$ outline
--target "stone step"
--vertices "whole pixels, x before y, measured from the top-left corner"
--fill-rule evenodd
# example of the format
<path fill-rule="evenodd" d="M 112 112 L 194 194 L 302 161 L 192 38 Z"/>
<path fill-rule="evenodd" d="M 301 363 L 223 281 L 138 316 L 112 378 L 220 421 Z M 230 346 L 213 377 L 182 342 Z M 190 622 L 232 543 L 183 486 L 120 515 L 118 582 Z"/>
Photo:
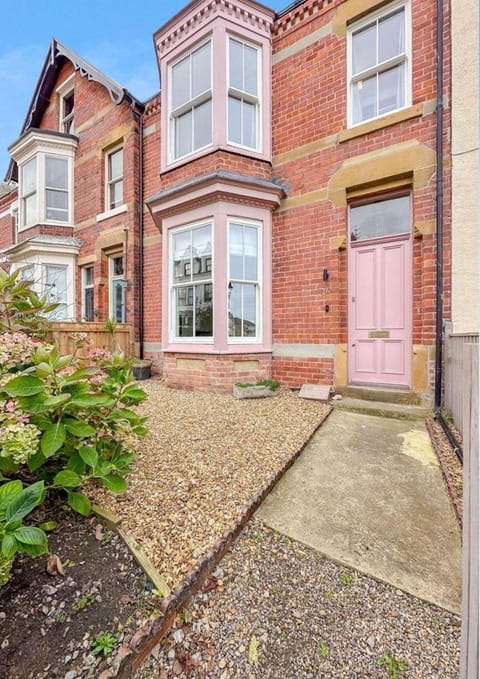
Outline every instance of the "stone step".
<path fill-rule="evenodd" d="M 422 405 L 421 398 L 418 394 L 410 390 L 397 388 L 390 388 L 379 386 L 363 386 L 349 385 L 349 386 L 336 389 L 336 393 L 338 393 L 345 397 L 369 401 L 377 401 L 385 403 L 393 403 L 416 406 Z"/>
<path fill-rule="evenodd" d="M 335 408 L 363 414 L 374 415 L 399 419 L 425 419 L 433 414 L 430 408 L 412 405 L 407 405 L 400 403 L 392 403 L 347 397 L 340 400 L 334 400 L 330 402 Z"/>

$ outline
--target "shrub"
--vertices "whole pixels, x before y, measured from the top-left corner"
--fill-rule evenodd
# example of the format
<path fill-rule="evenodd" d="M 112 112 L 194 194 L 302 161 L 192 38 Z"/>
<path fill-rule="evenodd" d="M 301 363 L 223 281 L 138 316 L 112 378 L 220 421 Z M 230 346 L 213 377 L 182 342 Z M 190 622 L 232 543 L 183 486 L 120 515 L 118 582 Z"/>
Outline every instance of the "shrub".
<path fill-rule="evenodd" d="M 18 283 L 15 275 L 9 277 L 0 270 L 0 585 L 7 579 L 16 552 L 21 551 L 35 555 L 47 550 L 46 535 L 40 528 L 24 527 L 21 521 L 48 495 L 53 501 L 66 502 L 81 515 L 89 515 L 91 502 L 82 491 L 89 483 L 100 483 L 113 492 L 123 492 L 126 488 L 125 476 L 130 470 L 134 455 L 135 436 L 146 434 L 144 420 L 132 408 L 146 398 L 146 394 L 133 381 L 130 365 L 121 354 L 112 354 L 94 348 L 87 335 L 81 333 L 73 336 L 76 351 L 71 355 L 61 356 L 56 348 L 39 340 L 38 333 L 51 306 L 32 294 L 28 283 Z M 6 500 L 15 502 L 21 493 L 23 497 L 36 498 L 36 504 L 26 503 L 27 512 L 13 519 Z M 13 322 L 15 309 L 23 309 L 27 312 L 19 317 L 23 323 Z"/>

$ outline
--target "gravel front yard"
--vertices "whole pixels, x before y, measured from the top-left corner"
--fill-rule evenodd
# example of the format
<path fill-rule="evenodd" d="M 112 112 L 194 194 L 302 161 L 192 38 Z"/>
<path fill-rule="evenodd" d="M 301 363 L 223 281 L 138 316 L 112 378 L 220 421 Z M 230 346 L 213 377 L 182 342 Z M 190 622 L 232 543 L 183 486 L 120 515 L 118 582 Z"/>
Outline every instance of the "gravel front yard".
<path fill-rule="evenodd" d="M 118 497 L 98 489 L 94 500 L 123 519 L 122 524 L 132 535 L 169 585 L 176 586 L 200 557 L 208 551 L 250 499 L 256 495 L 271 475 L 307 441 L 327 411 L 327 406 L 298 398 L 297 394 L 285 390 L 271 398 L 252 400 L 237 400 L 228 394 L 197 393 L 168 389 L 159 380 L 151 380 L 140 385 L 149 393 L 149 399 L 139 410 L 148 417 L 149 434 L 139 441 L 134 471 L 128 478 L 128 491 Z"/>
<path fill-rule="evenodd" d="M 404 662 L 406 667 L 397 674 L 400 679 L 453 679 L 458 678 L 460 619 L 453 615 L 380 582 L 334 564 L 311 549 L 273 531 L 254 518 L 204 589 L 191 602 L 164 643 L 136 674 L 134 679 L 186 679 L 368 679 L 393 677 L 384 665 L 390 652 L 391 661 Z"/>

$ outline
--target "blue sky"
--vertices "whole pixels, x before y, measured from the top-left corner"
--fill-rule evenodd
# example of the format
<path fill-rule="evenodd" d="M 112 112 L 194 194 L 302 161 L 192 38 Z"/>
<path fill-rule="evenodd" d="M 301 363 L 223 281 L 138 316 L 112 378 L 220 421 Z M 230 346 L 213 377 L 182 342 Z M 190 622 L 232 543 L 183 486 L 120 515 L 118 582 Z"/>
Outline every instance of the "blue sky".
<path fill-rule="evenodd" d="M 49 0 L 18 0 L 2 4 L 0 27 L 0 182 L 5 175 L 9 160 L 7 148 L 18 136 L 25 117 L 52 37 L 57 39 L 128 89 L 140 100 L 146 99 L 160 88 L 152 38 L 154 32 L 186 4 L 187 0 L 124 2 L 117 0 L 82 0 L 73 4 Z M 289 4 L 290 0 L 273 0 L 264 3 L 279 11 Z"/>

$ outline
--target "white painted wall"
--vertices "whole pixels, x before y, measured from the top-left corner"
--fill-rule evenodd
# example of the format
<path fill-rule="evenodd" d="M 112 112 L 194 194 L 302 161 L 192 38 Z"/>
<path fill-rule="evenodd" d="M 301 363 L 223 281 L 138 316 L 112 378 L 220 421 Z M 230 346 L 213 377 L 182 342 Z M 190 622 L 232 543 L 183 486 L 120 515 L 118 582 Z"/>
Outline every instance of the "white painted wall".
<path fill-rule="evenodd" d="M 479 150 L 479 0 L 451 0 L 452 74 L 452 321 L 454 333 L 470 333 L 479 331 L 479 308 L 480 304 L 479 287 Z"/>

